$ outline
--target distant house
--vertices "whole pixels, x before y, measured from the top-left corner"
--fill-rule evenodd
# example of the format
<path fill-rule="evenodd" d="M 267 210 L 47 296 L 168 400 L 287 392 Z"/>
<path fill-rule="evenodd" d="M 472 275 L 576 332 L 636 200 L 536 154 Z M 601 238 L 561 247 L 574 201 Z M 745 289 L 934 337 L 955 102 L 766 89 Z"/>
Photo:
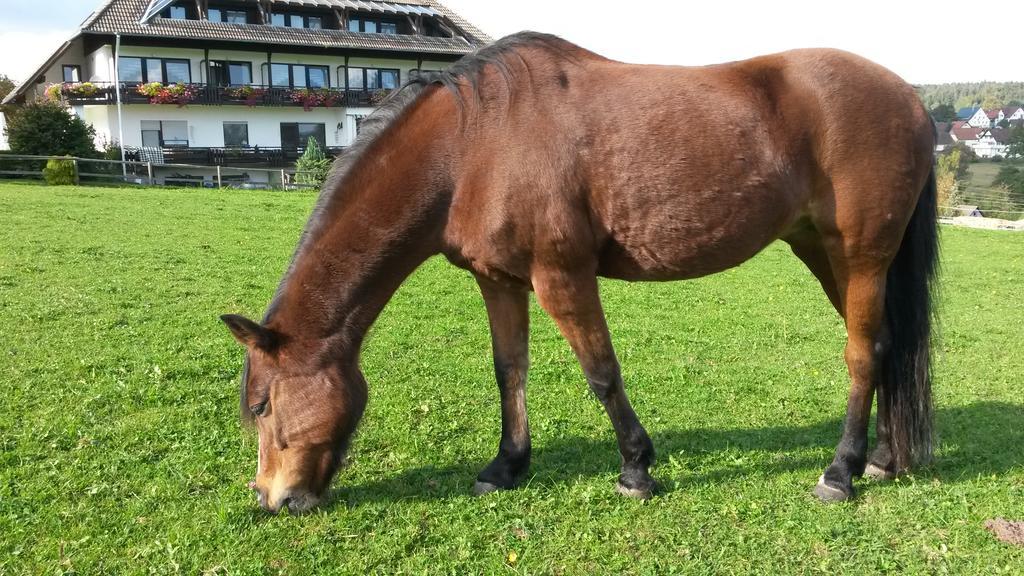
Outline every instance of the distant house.
<path fill-rule="evenodd" d="M 964 205 L 957 205 L 954 209 L 956 212 L 956 216 L 980 217 L 984 217 L 984 214 L 980 211 L 978 206 Z"/>
<path fill-rule="evenodd" d="M 983 128 L 974 127 L 963 121 L 957 121 L 959 122 L 954 122 L 949 133 L 953 142 L 963 142 L 967 143 L 977 140 L 983 129 Z"/>
<path fill-rule="evenodd" d="M 967 123 L 971 126 L 979 128 L 988 128 L 993 126 L 994 124 L 987 111 L 982 108 L 977 108 L 973 114 L 967 119 Z"/>
<path fill-rule="evenodd" d="M 1016 122 L 1024 121 L 1024 107 L 1018 106 L 1009 106 L 1002 109 L 1003 118 L 1011 122 L 1011 123 Z"/>
<path fill-rule="evenodd" d="M 986 114 L 989 121 L 989 126 L 995 126 L 1004 119 L 1003 109 L 995 109 L 993 110 L 986 111 Z"/>
<path fill-rule="evenodd" d="M 935 151 L 939 153 L 944 151 L 950 147 L 955 143 L 950 133 L 951 127 L 951 123 L 940 122 L 935 123 L 936 137 L 936 144 Z"/>
<path fill-rule="evenodd" d="M 998 128 L 982 129 L 975 140 L 966 142 L 966 143 L 980 158 L 992 158 L 996 156 L 1006 156 L 1009 148 L 1009 143 L 1010 129 Z"/>

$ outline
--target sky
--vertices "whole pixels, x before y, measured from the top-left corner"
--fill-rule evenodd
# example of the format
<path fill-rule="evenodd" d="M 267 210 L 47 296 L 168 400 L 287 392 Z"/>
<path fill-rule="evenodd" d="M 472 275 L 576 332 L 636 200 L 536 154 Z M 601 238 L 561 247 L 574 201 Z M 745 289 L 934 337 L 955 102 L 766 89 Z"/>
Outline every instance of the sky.
<path fill-rule="evenodd" d="M 495 38 L 525 29 L 553 33 L 609 57 L 630 62 L 697 65 L 728 61 L 792 48 L 830 46 L 855 52 L 885 65 L 913 84 L 964 81 L 1024 81 L 1024 66 L 1009 64 L 1020 60 L 1020 46 L 1002 18 L 999 10 L 972 11 L 968 2 L 900 0 L 760 0 L 665 1 L 647 0 L 444 0 L 446 4 Z M 0 72 L 20 81 L 33 72 L 63 40 L 67 39 L 102 0 L 0 0 Z M 990 17 L 991 25 L 978 24 L 977 16 Z"/>

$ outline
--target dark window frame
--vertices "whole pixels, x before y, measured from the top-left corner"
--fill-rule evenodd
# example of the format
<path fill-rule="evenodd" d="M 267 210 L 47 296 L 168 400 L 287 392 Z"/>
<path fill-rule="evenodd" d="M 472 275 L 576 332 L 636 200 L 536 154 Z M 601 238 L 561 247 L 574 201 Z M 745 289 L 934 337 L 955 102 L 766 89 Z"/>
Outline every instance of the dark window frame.
<path fill-rule="evenodd" d="M 222 121 L 222 130 L 224 138 L 224 148 L 249 148 L 250 146 L 249 139 L 248 121 Z M 238 145 L 229 144 L 228 142 L 227 125 L 244 126 L 245 129 L 244 144 Z"/>
<path fill-rule="evenodd" d="M 188 137 L 188 125 L 187 121 L 179 120 L 146 120 L 145 122 L 159 122 L 159 128 L 155 132 L 157 132 L 160 145 L 160 148 L 187 148 L 191 147 Z M 164 138 L 164 122 L 185 122 L 186 138 L 184 145 L 180 144 L 168 145 Z M 143 146 L 145 143 L 145 132 L 153 132 L 155 130 L 140 129 L 142 136 Z"/>
<path fill-rule="evenodd" d="M 192 68 L 190 59 L 176 58 L 161 58 L 130 56 L 119 56 L 117 64 L 119 72 L 118 76 L 122 84 L 127 84 L 140 83 L 136 80 L 126 81 L 120 78 L 121 63 L 125 60 L 138 60 L 140 64 L 142 80 L 142 84 L 153 82 L 160 82 L 164 84 L 168 84 L 167 63 L 183 63 L 187 66 L 188 74 L 188 80 L 185 84 L 192 84 Z M 153 80 L 149 79 L 149 72 L 148 61 L 160 61 L 161 80 Z"/>
<path fill-rule="evenodd" d="M 284 132 L 286 126 L 290 127 L 294 125 L 297 139 L 300 134 L 298 127 L 301 125 L 314 126 L 318 127 L 322 131 L 323 139 L 318 141 L 325 150 L 326 148 L 326 123 L 320 122 L 280 122 L 281 140 L 281 148 L 289 150 L 300 150 L 305 148 L 308 141 L 308 136 L 306 139 L 296 143 L 296 146 L 292 146 L 285 142 Z"/>
<path fill-rule="evenodd" d="M 271 86 L 275 87 L 292 89 L 301 88 L 311 88 L 310 83 L 310 69 L 321 69 L 324 73 L 324 78 L 327 84 L 313 89 L 332 88 L 330 69 L 329 65 L 313 65 L 289 63 L 272 62 L 270 65 L 269 76 Z M 274 73 L 273 66 L 286 66 L 288 69 L 288 85 L 274 84 Z M 305 71 L 304 75 L 305 84 L 300 86 L 296 86 L 295 81 L 295 67 L 299 66 L 304 67 Z"/>
<path fill-rule="evenodd" d="M 62 65 L 62 78 L 64 83 L 82 82 L 82 69 L 81 65 Z M 78 79 L 68 79 L 68 71 L 73 70 Z"/>
<path fill-rule="evenodd" d="M 173 4 L 161 11 L 160 16 L 167 19 L 194 19 L 192 9 L 187 5 Z M 182 17 L 173 16 L 174 10 L 180 10 L 184 12 L 184 16 Z"/>
<path fill-rule="evenodd" d="M 244 24 L 250 24 L 250 14 L 248 10 L 237 7 L 224 7 L 217 6 L 208 8 L 207 7 L 206 20 L 212 22 L 229 23 L 229 13 L 234 14 L 240 14 L 244 15 L 245 20 Z M 215 19 L 211 18 L 211 11 L 216 11 L 217 18 Z"/>
<path fill-rule="evenodd" d="M 391 90 L 401 87 L 402 77 L 401 70 L 397 68 L 384 68 L 370 67 L 348 66 L 350 67 L 341 66 L 339 69 L 344 71 L 345 85 L 349 91 L 362 91 Z M 379 85 L 383 72 L 393 72 L 396 76 L 396 86 L 392 88 L 387 88 L 380 86 L 373 88 L 368 88 L 368 76 L 367 72 L 372 70 L 377 71 Z M 349 78 L 348 74 L 349 70 L 362 70 L 362 87 L 352 87 L 349 83 Z"/>
<path fill-rule="evenodd" d="M 346 30 L 352 32 L 371 33 L 393 35 L 397 35 L 401 34 L 401 21 L 397 19 L 382 17 L 378 17 L 370 15 L 365 16 L 360 15 L 351 16 L 346 24 Z M 386 23 L 395 27 L 395 33 L 386 32 L 382 32 L 382 24 Z M 368 22 L 374 23 L 375 30 L 371 32 L 367 32 L 365 24 Z M 352 30 L 352 22 L 359 22 L 358 30 Z"/>
<path fill-rule="evenodd" d="M 210 60 L 210 65 L 209 69 L 211 73 L 214 68 L 214 64 L 219 64 L 227 76 L 227 84 L 222 84 L 218 83 L 217 86 L 224 87 L 235 87 L 249 85 L 253 85 L 253 77 L 252 62 L 248 61 L 216 60 Z M 235 83 L 231 77 L 231 66 L 245 66 L 248 70 L 249 82 L 245 83 Z M 207 78 L 207 84 L 214 84 L 213 78 Z"/>

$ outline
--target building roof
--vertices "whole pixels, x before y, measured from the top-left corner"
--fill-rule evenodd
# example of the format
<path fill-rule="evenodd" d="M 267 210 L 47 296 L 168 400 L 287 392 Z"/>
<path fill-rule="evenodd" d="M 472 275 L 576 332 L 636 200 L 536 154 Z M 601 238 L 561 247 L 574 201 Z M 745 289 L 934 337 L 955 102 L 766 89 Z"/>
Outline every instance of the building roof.
<path fill-rule="evenodd" d="M 1005 117 L 1011 116 L 1021 109 L 1021 106 L 1009 106 L 1001 108 Z"/>
<path fill-rule="evenodd" d="M 373 11 L 397 13 L 401 6 L 416 6 L 429 10 L 462 35 L 455 38 L 354 32 L 339 30 L 297 28 L 254 24 L 235 24 L 202 20 L 186 20 L 152 17 L 145 23 L 140 22 L 151 9 L 166 2 L 159 0 L 103 0 L 102 4 L 84 20 L 79 30 L 43 63 L 32 75 L 25 79 L 2 100 L 4 105 L 21 97 L 37 78 L 63 55 L 74 41 L 83 35 L 122 35 L 141 38 L 213 41 L 318 48 L 327 48 L 432 54 L 448 57 L 460 57 L 493 42 L 492 38 L 437 0 L 403 0 L 396 2 L 361 0 L 264 0 L 275 6 L 335 7 L 339 10 L 354 5 Z"/>
<path fill-rule="evenodd" d="M 986 129 L 973 127 L 962 124 L 958 126 L 954 125 L 950 132 L 952 138 L 956 141 L 977 140 L 982 131 Z"/>
<path fill-rule="evenodd" d="M 154 17 L 146 23 L 140 23 L 151 4 L 151 0 L 108 0 L 82 26 L 81 32 L 96 34 L 119 34 L 135 37 L 210 40 L 324 48 L 344 48 L 439 54 L 457 56 L 467 54 L 491 42 L 491 38 L 470 24 L 436 0 L 403 0 L 402 4 L 428 7 L 452 23 L 464 36 L 455 38 L 352 32 L 340 30 L 296 28 L 253 24 L 235 24 L 202 20 L 185 20 Z M 273 4 L 290 6 L 296 4 L 295 0 L 274 0 Z M 303 3 L 318 5 L 325 0 Z"/>
<path fill-rule="evenodd" d="M 977 111 L 980 107 L 965 107 L 958 110 L 957 114 L 957 118 L 962 120 L 966 120 L 971 118 Z"/>
<path fill-rule="evenodd" d="M 985 111 L 986 114 L 989 119 L 993 120 L 997 118 L 1001 110 L 999 109 L 995 109 L 991 110 Z"/>
<path fill-rule="evenodd" d="M 1006 128 L 1000 128 L 998 127 L 991 129 L 988 131 L 996 142 L 998 144 L 1002 145 L 1006 145 L 1010 143 L 1010 134 L 1011 130 Z"/>

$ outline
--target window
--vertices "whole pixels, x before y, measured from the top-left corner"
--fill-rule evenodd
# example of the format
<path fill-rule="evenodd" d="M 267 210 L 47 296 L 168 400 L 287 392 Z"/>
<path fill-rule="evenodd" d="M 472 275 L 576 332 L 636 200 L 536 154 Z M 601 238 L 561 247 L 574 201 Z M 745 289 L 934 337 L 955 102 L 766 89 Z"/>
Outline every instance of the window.
<path fill-rule="evenodd" d="M 366 90 L 395 89 L 399 87 L 400 83 L 400 71 L 395 69 L 357 68 L 350 67 L 347 72 L 348 82 L 348 88 L 352 90 Z"/>
<path fill-rule="evenodd" d="M 63 82 L 81 82 L 81 70 L 80 66 L 76 65 L 63 65 Z"/>
<path fill-rule="evenodd" d="M 321 147 L 326 148 L 326 133 L 325 124 L 321 123 L 284 123 L 280 124 L 282 148 L 293 149 L 305 148 L 310 137 L 315 138 Z"/>
<path fill-rule="evenodd" d="M 398 21 L 363 17 L 357 18 L 350 18 L 348 25 L 349 31 L 356 32 L 391 34 L 398 34 Z"/>
<path fill-rule="evenodd" d="M 163 60 L 166 83 L 181 83 L 186 84 L 191 82 L 191 68 L 189 60 Z"/>
<path fill-rule="evenodd" d="M 306 27 L 310 29 L 322 29 L 322 21 L 320 17 L 307 17 L 306 22 Z"/>
<path fill-rule="evenodd" d="M 118 61 L 119 75 L 120 82 L 133 83 L 162 82 L 171 84 L 176 83 L 191 83 L 191 65 L 188 59 L 166 59 L 154 58 L 120 57 Z"/>
<path fill-rule="evenodd" d="M 172 5 L 161 12 L 161 17 L 173 19 L 188 19 L 188 10 L 186 6 L 174 6 Z"/>
<path fill-rule="evenodd" d="M 213 8 L 209 8 L 207 12 L 207 19 L 212 22 L 223 22 L 235 24 L 244 24 L 248 23 L 247 13 L 245 11 L 233 10 L 228 10 Z"/>
<path fill-rule="evenodd" d="M 271 25 L 276 26 L 285 26 L 285 14 L 275 13 L 271 15 Z"/>
<path fill-rule="evenodd" d="M 247 122 L 230 122 L 226 121 L 223 123 L 224 143 L 225 147 L 249 147 Z"/>
<path fill-rule="evenodd" d="M 272 63 L 271 68 L 271 85 L 277 87 L 308 88 L 330 88 L 329 75 L 329 68 L 325 66 L 309 66 L 297 64 L 286 64 Z"/>
<path fill-rule="evenodd" d="M 304 28 L 304 17 L 300 15 L 291 14 L 288 18 L 289 23 L 288 24 L 289 27 Z"/>
<path fill-rule="evenodd" d="M 189 147 L 187 121 L 141 121 L 142 145 L 146 147 L 161 148 L 168 147 Z"/>
<path fill-rule="evenodd" d="M 210 84 L 217 86 L 237 86 L 252 84 L 252 64 L 248 62 L 220 61 L 210 61 Z"/>

